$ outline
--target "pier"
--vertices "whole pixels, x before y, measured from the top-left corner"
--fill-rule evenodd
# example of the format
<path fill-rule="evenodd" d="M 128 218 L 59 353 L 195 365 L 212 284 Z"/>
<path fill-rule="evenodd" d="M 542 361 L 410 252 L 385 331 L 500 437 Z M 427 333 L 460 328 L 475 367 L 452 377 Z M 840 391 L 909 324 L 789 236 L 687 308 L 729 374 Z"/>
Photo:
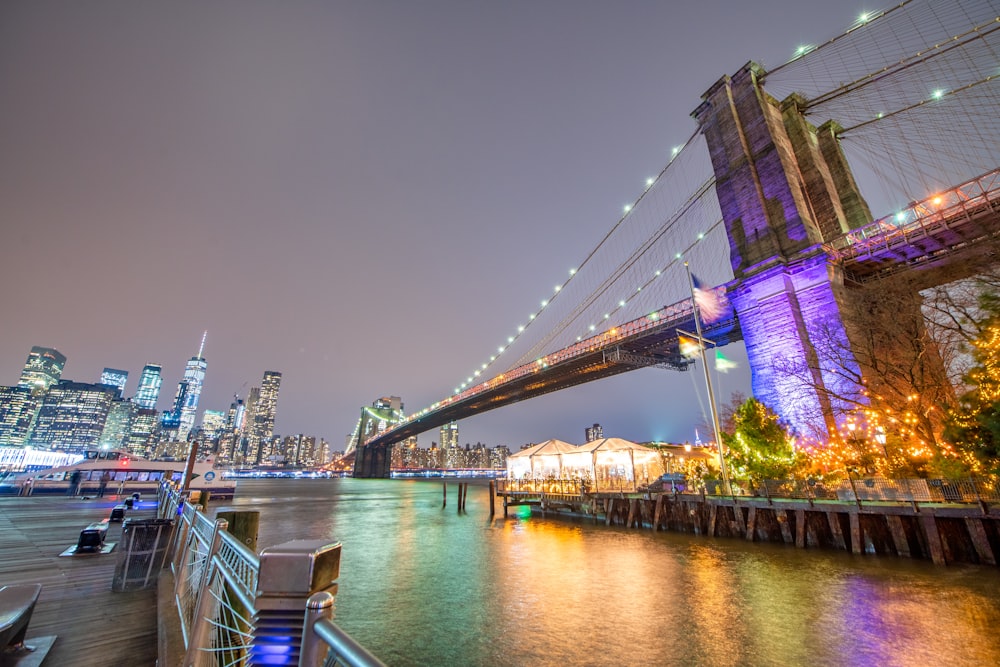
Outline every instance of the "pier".
<path fill-rule="evenodd" d="M 511 506 L 527 506 L 545 516 L 561 514 L 587 518 L 608 525 L 688 533 L 701 536 L 741 539 L 748 541 L 784 543 L 801 548 L 825 548 L 867 554 L 930 560 L 936 564 L 969 563 L 996 566 L 1000 548 L 1000 505 L 980 499 L 974 502 L 940 502 L 897 499 L 868 500 L 857 490 L 851 499 L 807 498 L 759 496 L 717 496 L 705 494 L 639 491 L 627 492 L 585 492 L 571 481 L 557 481 L 544 483 L 504 483 L 498 489 L 505 516 Z"/>
<path fill-rule="evenodd" d="M 45 665 L 102 665 L 110 667 L 131 667 L 156 664 L 157 656 L 156 588 L 126 592 L 112 592 L 112 583 L 118 546 L 111 552 L 60 556 L 67 548 L 77 544 L 81 530 L 108 517 L 119 500 L 113 496 L 87 500 L 62 496 L 0 497 L 0 585 L 41 583 L 42 590 L 27 630 L 27 645 L 37 645 L 39 638 L 56 636 L 55 641 L 45 658 Z M 147 501 L 129 512 L 129 517 L 150 518 L 155 517 L 155 502 Z M 119 543 L 122 523 L 110 523 L 105 537 L 106 543 Z"/>

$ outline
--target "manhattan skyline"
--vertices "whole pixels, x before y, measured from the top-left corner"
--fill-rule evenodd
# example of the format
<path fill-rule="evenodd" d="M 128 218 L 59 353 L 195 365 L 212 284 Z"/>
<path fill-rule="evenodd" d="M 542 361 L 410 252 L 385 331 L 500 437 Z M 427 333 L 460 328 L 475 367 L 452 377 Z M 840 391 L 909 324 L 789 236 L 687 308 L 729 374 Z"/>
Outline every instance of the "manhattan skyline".
<path fill-rule="evenodd" d="M 93 383 L 104 367 L 130 370 L 129 396 L 147 362 L 163 366 L 163 410 L 203 329 L 213 332 L 199 412 L 226 408 L 235 392 L 243 397 L 265 367 L 283 369 L 281 408 L 274 431 L 312 433 L 339 444 L 353 427 L 360 407 L 381 396 L 400 395 L 410 413 L 447 396 L 597 241 L 696 126 L 688 116 L 707 88 L 751 59 L 776 67 L 804 43 L 817 44 L 844 30 L 869 4 L 711 2 L 680 8 L 649 2 L 586 6 L 565 2 L 479 6 L 442 2 L 349 5 L 345 3 L 171 3 L 170 7 L 58 2 L 10 3 L 0 8 L 0 88 L 9 102 L 0 111 L 0 261 L 9 285 L 0 295 L 0 375 L 13 385 L 31 345 L 54 347 L 68 357 L 63 377 Z M 586 426 L 599 421 L 610 437 L 691 441 L 706 406 L 695 398 L 700 374 L 641 370 L 462 421 L 462 440 L 515 446 L 554 437 L 580 443 Z M 738 347 L 725 352 L 743 366 L 717 388 L 721 403 L 734 391 L 749 392 L 745 359 Z M 421 447 L 438 438 L 433 432 L 420 435 Z"/>

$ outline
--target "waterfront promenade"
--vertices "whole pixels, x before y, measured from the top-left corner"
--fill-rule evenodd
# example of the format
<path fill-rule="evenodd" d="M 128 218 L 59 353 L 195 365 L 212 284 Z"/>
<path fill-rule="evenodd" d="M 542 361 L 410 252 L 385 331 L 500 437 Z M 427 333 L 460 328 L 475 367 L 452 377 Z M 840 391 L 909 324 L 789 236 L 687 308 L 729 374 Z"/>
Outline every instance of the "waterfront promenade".
<path fill-rule="evenodd" d="M 43 588 L 28 629 L 28 645 L 32 638 L 57 635 L 55 643 L 45 660 L 44 665 L 61 665 L 115 667 L 138 667 L 155 665 L 157 656 L 157 589 L 115 593 L 111 589 L 122 529 L 122 523 L 111 523 L 105 541 L 117 543 L 112 553 L 60 557 L 61 552 L 76 544 L 81 529 L 110 516 L 111 508 L 119 502 L 115 496 L 88 500 L 63 496 L 34 496 L 30 497 L 0 497 L 0 585 L 20 583 L 41 583 Z M 128 517 L 155 518 L 155 498 L 148 498 Z"/>

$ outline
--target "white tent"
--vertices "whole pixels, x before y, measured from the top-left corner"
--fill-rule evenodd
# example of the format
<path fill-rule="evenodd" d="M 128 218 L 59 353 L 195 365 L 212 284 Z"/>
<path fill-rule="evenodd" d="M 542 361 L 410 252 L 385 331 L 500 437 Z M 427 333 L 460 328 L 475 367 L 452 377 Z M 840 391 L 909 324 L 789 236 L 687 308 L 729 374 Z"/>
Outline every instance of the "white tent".
<path fill-rule="evenodd" d="M 525 478 L 540 479 L 551 477 L 558 478 L 562 477 L 563 463 L 563 456 L 576 451 L 579 447 L 560 440 L 552 439 L 519 451 L 509 456 L 507 460 L 508 479 L 521 479 Z"/>
<path fill-rule="evenodd" d="M 619 438 L 607 438 L 586 443 L 563 457 L 563 473 L 571 476 L 591 480 L 595 490 L 616 490 L 635 489 L 638 482 L 649 483 L 663 474 L 663 466 L 660 454 L 655 449 Z"/>

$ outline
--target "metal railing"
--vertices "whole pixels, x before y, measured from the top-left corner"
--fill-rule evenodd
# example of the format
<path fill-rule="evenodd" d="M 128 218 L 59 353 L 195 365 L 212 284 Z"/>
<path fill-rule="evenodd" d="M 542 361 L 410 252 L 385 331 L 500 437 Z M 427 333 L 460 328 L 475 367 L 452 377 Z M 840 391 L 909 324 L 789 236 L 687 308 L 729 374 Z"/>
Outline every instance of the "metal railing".
<path fill-rule="evenodd" d="M 741 487 L 739 481 L 734 481 L 735 495 L 810 500 L 833 500 L 859 502 L 964 503 L 1000 503 L 1000 485 L 988 480 L 971 478 L 959 479 L 900 479 L 849 476 L 845 478 L 829 479 L 810 478 L 801 479 L 767 480 L 755 487 L 748 485 Z M 519 479 L 497 480 L 497 493 L 533 495 L 550 494 L 575 495 L 615 492 L 639 493 L 649 490 L 694 494 L 721 495 L 719 480 L 708 480 L 702 485 L 664 482 L 662 489 L 655 485 L 651 488 L 642 482 L 610 478 L 596 482 L 576 478 L 568 479 Z"/>
<path fill-rule="evenodd" d="M 227 520 L 212 521 L 200 511 L 201 507 L 184 501 L 180 494 L 168 485 L 161 485 L 158 495 L 160 517 L 177 517 L 169 561 L 175 578 L 174 593 L 185 651 L 184 666 L 198 667 L 265 664 L 270 665 L 377 667 L 383 664 L 333 623 L 333 594 L 312 589 L 330 587 L 339 573 L 340 544 L 297 540 L 255 554 L 229 533 Z M 316 580 L 321 571 L 331 580 Z"/>

